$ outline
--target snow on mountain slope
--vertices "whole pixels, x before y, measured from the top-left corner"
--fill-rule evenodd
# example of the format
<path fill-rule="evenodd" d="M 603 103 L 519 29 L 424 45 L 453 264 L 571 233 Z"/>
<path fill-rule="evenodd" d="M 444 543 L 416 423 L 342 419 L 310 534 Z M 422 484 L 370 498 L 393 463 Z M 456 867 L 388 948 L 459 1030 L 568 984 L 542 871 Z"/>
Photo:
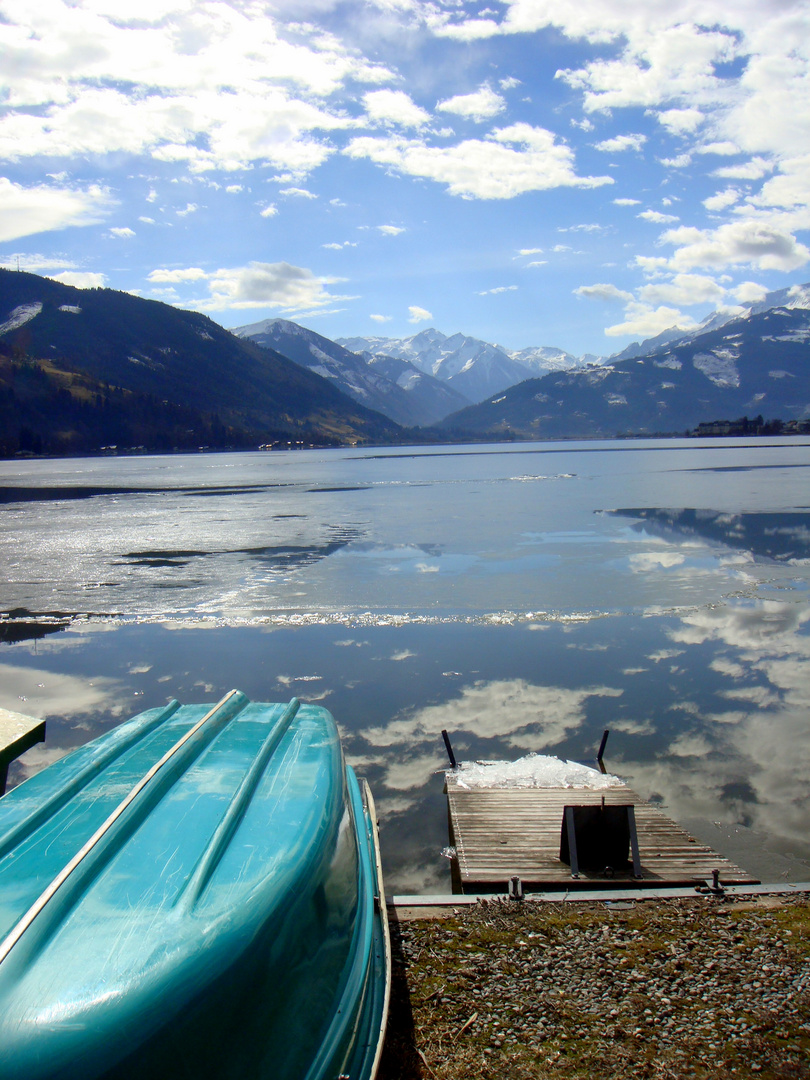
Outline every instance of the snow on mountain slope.
<path fill-rule="evenodd" d="M 13 330 L 17 329 L 37 316 L 42 310 L 43 305 L 42 302 L 33 302 L 20 305 L 14 308 L 9 314 L 7 320 L 0 325 L 0 335 Z"/>
<path fill-rule="evenodd" d="M 448 336 L 432 327 L 409 338 L 359 337 L 337 339 L 338 343 L 354 351 L 374 356 L 384 355 L 406 360 L 455 389 L 474 403 L 529 377 L 578 366 L 578 360 L 560 349 L 537 347 L 511 352 L 502 347 L 459 333 Z"/>
<path fill-rule="evenodd" d="M 355 400 L 406 426 L 430 426 L 449 414 L 470 403 L 471 399 L 460 394 L 451 394 L 441 382 L 406 363 L 407 375 L 398 367 L 393 375 L 381 364 L 370 363 L 362 356 L 296 323 L 282 319 L 268 319 L 257 323 L 237 328 L 231 332 L 277 351 L 302 366 L 336 382 L 336 386 Z"/>

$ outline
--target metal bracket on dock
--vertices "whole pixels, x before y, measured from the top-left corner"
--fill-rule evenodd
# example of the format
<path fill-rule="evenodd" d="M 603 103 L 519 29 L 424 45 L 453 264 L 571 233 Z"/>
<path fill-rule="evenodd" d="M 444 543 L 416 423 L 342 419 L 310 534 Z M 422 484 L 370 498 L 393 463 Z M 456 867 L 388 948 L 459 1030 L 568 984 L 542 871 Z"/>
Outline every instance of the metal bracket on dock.
<path fill-rule="evenodd" d="M 713 869 L 711 884 L 707 878 L 705 886 L 696 886 L 696 891 L 701 893 L 714 895 L 720 897 L 725 896 L 725 889 L 719 880 L 720 869 Z"/>

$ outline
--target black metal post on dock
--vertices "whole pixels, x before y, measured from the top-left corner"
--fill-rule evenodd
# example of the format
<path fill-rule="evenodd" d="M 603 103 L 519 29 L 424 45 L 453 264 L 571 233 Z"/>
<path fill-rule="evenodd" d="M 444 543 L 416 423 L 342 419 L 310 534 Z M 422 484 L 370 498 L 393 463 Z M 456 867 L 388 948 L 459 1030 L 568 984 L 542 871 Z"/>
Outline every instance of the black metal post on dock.
<path fill-rule="evenodd" d="M 442 735 L 451 765 L 453 769 L 457 768 L 457 763 L 451 744 L 449 736 L 446 730 L 442 729 Z"/>
<path fill-rule="evenodd" d="M 602 773 L 606 772 L 603 762 L 603 755 L 609 735 L 609 729 L 605 729 L 601 741 L 597 754 L 597 763 Z"/>

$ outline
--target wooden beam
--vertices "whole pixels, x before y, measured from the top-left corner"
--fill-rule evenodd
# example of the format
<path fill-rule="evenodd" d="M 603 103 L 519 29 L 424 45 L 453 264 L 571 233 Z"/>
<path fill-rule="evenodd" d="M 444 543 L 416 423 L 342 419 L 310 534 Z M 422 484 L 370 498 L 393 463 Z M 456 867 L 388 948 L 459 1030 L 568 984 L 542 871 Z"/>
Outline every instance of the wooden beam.
<path fill-rule="evenodd" d="M 9 764 L 34 745 L 45 740 L 46 728 L 45 721 L 8 710 L 0 708 L 0 797 L 5 793 Z"/>

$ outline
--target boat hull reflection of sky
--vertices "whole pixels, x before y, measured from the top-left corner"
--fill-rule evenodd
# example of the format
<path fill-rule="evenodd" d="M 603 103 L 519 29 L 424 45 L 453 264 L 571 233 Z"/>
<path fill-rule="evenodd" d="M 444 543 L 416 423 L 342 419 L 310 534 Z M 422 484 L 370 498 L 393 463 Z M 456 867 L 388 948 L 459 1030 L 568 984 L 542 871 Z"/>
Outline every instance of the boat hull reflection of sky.
<path fill-rule="evenodd" d="M 235 685 L 257 701 L 297 697 L 327 705 L 342 728 L 347 756 L 371 781 L 380 810 L 388 889 L 396 892 L 448 889 L 441 729 L 450 730 L 458 757 L 474 759 L 512 758 L 534 751 L 581 759 L 592 757 L 604 727 L 612 729 L 607 755 L 610 768 L 719 850 L 766 879 L 810 879 L 810 749 L 810 610 L 809 447 L 806 440 L 752 441 L 717 440 L 215 455 L 2 463 L 0 467 L 0 557 L 5 571 L 1 608 L 16 617 L 0 624 L 0 705 L 48 718 L 48 740 L 14 766 L 13 782 L 132 714 L 176 696 L 183 702 L 214 700 Z"/>

